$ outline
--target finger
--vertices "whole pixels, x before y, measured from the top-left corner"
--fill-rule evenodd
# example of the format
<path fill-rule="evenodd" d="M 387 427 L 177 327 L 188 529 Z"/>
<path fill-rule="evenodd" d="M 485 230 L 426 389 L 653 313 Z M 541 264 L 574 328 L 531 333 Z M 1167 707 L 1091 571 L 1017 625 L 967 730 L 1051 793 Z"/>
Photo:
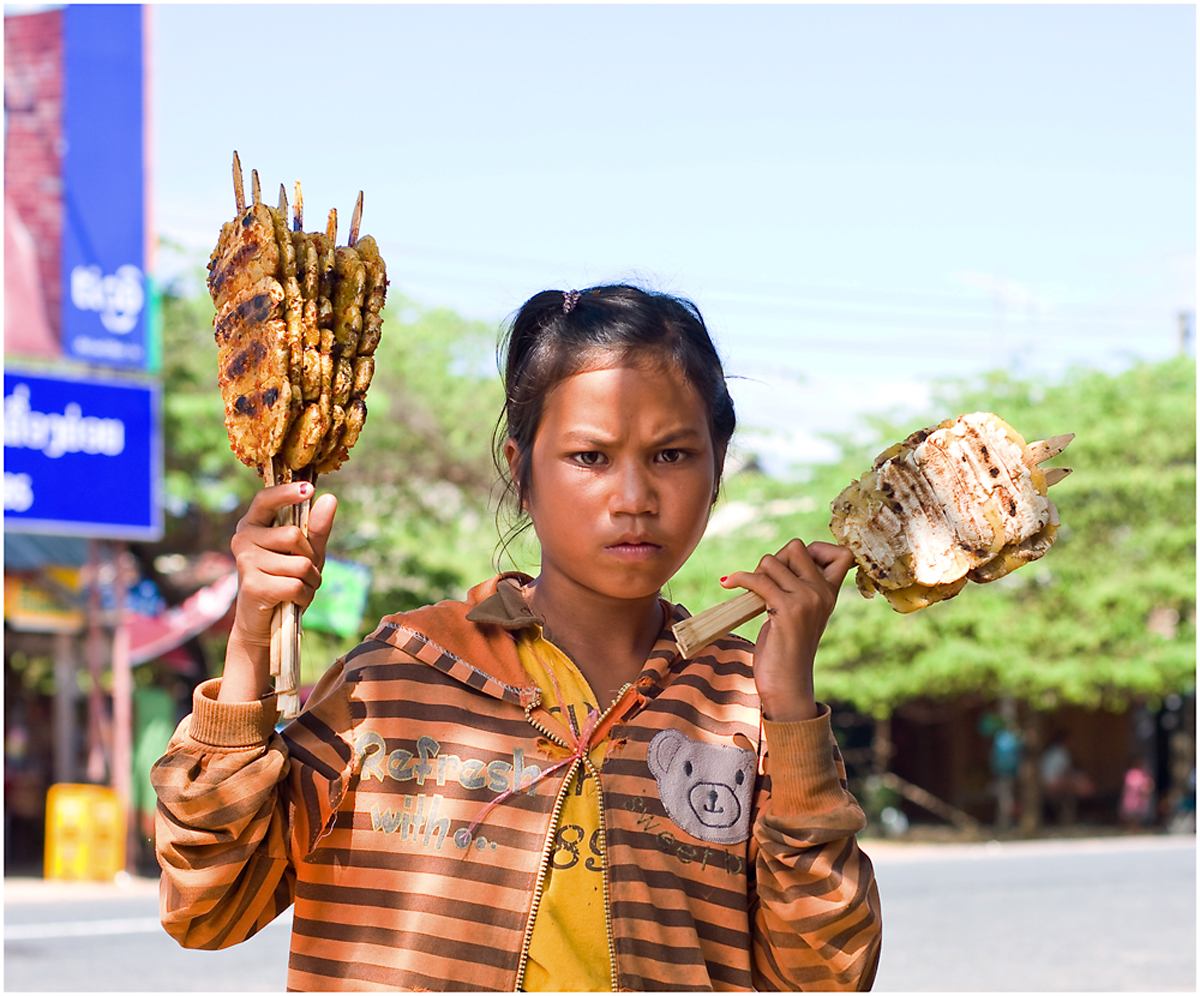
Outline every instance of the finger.
<path fill-rule="evenodd" d="M 293 602 L 305 607 L 310 603 L 320 583 L 320 571 L 309 557 L 268 551 L 259 549 L 250 561 L 238 563 L 242 573 L 242 582 L 239 589 L 239 601 L 264 609 L 283 602 Z"/>
<path fill-rule="evenodd" d="M 852 552 L 844 547 L 820 541 L 805 545 L 800 539 L 793 539 L 777 555 L 798 578 L 808 583 L 823 581 L 836 589 L 840 588 L 854 560 Z"/>
<path fill-rule="evenodd" d="M 775 604 L 788 593 L 769 575 L 762 572 L 760 563 L 760 569 L 753 572 L 741 571 L 736 571 L 725 577 L 720 579 L 720 584 L 727 589 L 743 588 L 758 595 L 770 606 Z M 793 586 L 795 581 L 793 576 Z"/>
<path fill-rule="evenodd" d="M 754 572 L 769 579 L 783 592 L 790 593 L 797 591 L 802 585 L 814 583 L 819 577 L 819 570 L 811 561 L 803 551 L 803 544 L 799 544 L 799 550 L 786 548 L 778 554 L 764 556 Z"/>
<path fill-rule="evenodd" d="M 822 572 L 825 578 L 838 589 L 841 585 L 849 571 L 855 564 L 854 554 L 849 548 L 825 542 L 818 541 L 807 546 L 807 553 Z"/>
<path fill-rule="evenodd" d="M 312 483 L 300 481 L 262 489 L 255 496 L 249 508 L 239 524 L 266 526 L 274 525 L 277 511 L 292 505 L 300 503 L 313 495 L 314 489 Z"/>
<path fill-rule="evenodd" d="M 309 512 L 308 537 L 318 569 L 324 565 L 326 549 L 337 508 L 337 498 L 329 493 L 324 493 L 314 501 Z"/>
<path fill-rule="evenodd" d="M 312 558 L 313 552 L 312 545 L 300 527 L 295 525 L 275 526 L 248 525 L 243 521 L 237 528 L 231 541 L 231 548 L 236 558 L 256 555 L 256 551 L 261 550 L 281 554 L 302 556 Z"/>
<path fill-rule="evenodd" d="M 829 553 L 824 549 L 833 545 L 817 543 L 810 547 L 797 538 L 790 541 L 774 556 L 765 556 L 760 563 L 758 570 L 773 578 L 783 591 L 794 592 L 801 585 L 829 584 L 830 580 L 824 572 L 822 564 L 813 554 L 813 547 L 817 548 L 821 561 L 828 559 Z"/>

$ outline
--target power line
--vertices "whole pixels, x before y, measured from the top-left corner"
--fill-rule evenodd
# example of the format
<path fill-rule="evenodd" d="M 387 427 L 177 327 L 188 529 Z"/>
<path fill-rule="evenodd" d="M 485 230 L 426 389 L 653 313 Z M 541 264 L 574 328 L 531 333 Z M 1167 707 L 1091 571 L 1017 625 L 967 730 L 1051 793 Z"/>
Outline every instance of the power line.
<path fill-rule="evenodd" d="M 698 281 L 706 286 L 704 311 L 728 326 L 731 319 L 803 324 L 787 335 L 749 325 L 736 329 L 737 342 L 751 346 L 817 349 L 823 352 L 865 348 L 890 352 L 961 347 L 964 339 L 1035 336 L 1039 347 L 1056 340 L 1114 341 L 1127 345 L 1130 333 L 1159 334 L 1174 340 L 1178 310 L 1096 305 L 1017 306 L 1002 300 L 983 305 L 977 297 L 945 293 L 791 284 L 733 278 Z M 521 295 L 550 272 L 568 269 L 566 265 L 536 258 L 439 247 L 422 247 L 384 240 L 382 244 L 396 289 L 417 288 L 417 293 L 439 295 L 448 307 L 480 311 L 478 297 Z M 830 340 L 816 331 L 828 327 L 860 333 L 856 338 Z M 490 300 L 483 318 L 494 322 L 498 311 L 520 303 L 513 297 L 511 305 L 498 307 Z M 896 331 L 904 331 L 904 344 L 896 345 Z"/>
<path fill-rule="evenodd" d="M 785 285 L 723 278 L 707 281 L 706 312 L 716 305 L 729 314 L 780 320 L 807 319 L 846 323 L 895 325 L 907 322 L 931 323 L 941 321 L 1017 324 L 1032 323 L 1042 326 L 1085 324 L 1090 328 L 1110 325 L 1114 330 L 1159 329 L 1174 311 L 1139 307 L 1083 305 L 1019 305 L 1003 302 L 980 305 L 979 298 L 960 295 L 831 286 Z M 392 268 L 415 282 L 421 281 L 452 291 L 509 291 L 514 281 L 530 286 L 538 280 L 527 276 L 527 269 L 537 268 L 540 272 L 566 269 L 563 263 L 463 250 L 433 249 L 385 243 L 389 259 L 407 258 L 403 267 L 393 264 Z M 482 267 L 486 273 L 466 274 L 462 264 Z M 1039 329 L 1039 334 L 1059 335 L 1054 327 Z M 511 280 L 498 274 L 503 270 L 511 271 Z M 452 268 L 437 265 L 439 258 Z M 950 330 L 959 333 L 959 325 Z"/>

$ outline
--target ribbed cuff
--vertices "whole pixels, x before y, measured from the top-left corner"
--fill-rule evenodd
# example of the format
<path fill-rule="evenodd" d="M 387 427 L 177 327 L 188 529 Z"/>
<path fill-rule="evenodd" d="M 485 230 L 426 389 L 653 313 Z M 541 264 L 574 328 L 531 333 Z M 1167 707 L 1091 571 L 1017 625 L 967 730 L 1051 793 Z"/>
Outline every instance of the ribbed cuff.
<path fill-rule="evenodd" d="M 818 703 L 821 712 L 815 719 L 777 724 L 763 718 L 764 732 L 769 747 L 772 800 L 772 811 L 780 815 L 795 815 L 826 811 L 844 806 L 846 797 L 835 760 L 829 707 Z"/>
<path fill-rule="evenodd" d="M 207 746 L 222 748 L 249 748 L 264 745 L 270 737 L 279 716 L 276 694 L 273 690 L 259 700 L 239 703 L 221 703 L 217 701 L 221 678 L 206 680 L 196 688 L 188 730 L 191 739 Z"/>

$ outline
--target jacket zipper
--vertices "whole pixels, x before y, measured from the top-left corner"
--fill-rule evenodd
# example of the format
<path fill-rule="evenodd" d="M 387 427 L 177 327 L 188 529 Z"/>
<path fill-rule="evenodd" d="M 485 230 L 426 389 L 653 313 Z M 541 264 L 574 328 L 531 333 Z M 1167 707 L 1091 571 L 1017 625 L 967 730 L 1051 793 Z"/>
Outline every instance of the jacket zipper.
<path fill-rule="evenodd" d="M 543 847 L 533 899 L 524 932 L 514 991 L 521 991 L 527 967 L 533 927 L 543 894 L 553 847 L 554 836 L 571 781 L 580 766 L 595 768 L 590 759 L 590 750 L 594 745 L 589 743 L 581 758 L 569 767 L 556 798 L 548 831 Z M 598 822 L 602 855 L 602 879 L 605 920 L 610 966 L 610 983 L 615 992 L 617 984 L 617 970 L 614 933 L 611 913 L 606 824 L 604 814 L 604 796 L 598 771 L 593 771 L 598 795 Z M 552 742 L 568 750 L 574 748 L 533 718 L 532 711 L 540 701 L 540 697 L 524 709 L 528 722 Z M 618 692 L 612 703 L 597 719 L 597 726 L 619 705 L 633 685 L 627 682 Z"/>
<path fill-rule="evenodd" d="M 572 778 L 581 762 L 577 761 L 569 767 L 556 797 L 546 838 L 544 843 L 532 902 L 525 926 L 516 978 L 513 992 L 521 991 L 527 967 L 533 927 L 542 897 L 552 852 L 555 832 Z M 533 719 L 531 711 L 540 702 L 540 697 L 524 709 L 527 721 L 552 742 L 566 749 L 571 749 L 570 745 Z"/>
<path fill-rule="evenodd" d="M 599 805 L 598 818 L 600 847 L 602 851 L 602 885 L 606 931 L 610 964 L 610 983 L 613 991 L 617 991 L 617 970 L 613 922 L 611 912 L 609 872 L 607 845 L 607 832 L 605 816 L 604 794 L 598 771 L 594 771 L 592 776 L 595 778 Z"/>

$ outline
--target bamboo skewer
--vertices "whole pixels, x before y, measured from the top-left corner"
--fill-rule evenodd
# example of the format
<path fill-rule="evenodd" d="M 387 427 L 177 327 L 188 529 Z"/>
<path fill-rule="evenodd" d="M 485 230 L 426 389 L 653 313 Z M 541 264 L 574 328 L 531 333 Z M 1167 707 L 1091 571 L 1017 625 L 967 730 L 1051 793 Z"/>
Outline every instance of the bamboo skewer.
<path fill-rule="evenodd" d="M 728 600 L 711 607 L 672 626 L 682 656 L 688 657 L 721 635 L 727 633 L 760 614 L 766 609 L 766 602 L 754 592 L 746 591 Z"/>
<path fill-rule="evenodd" d="M 1069 433 L 1052 437 L 1046 440 L 1038 441 L 1029 444 L 1029 464 L 1040 464 L 1060 454 L 1074 438 L 1075 433 Z"/>
<path fill-rule="evenodd" d="M 360 227 L 363 204 L 363 194 L 360 190 L 353 212 L 348 237 L 348 245 L 352 247 L 357 243 Z"/>
<path fill-rule="evenodd" d="M 233 152 L 233 182 L 235 194 L 235 203 L 237 211 L 239 215 L 244 211 L 246 206 L 243 182 L 243 175 L 239 157 L 236 151 Z"/>
<path fill-rule="evenodd" d="M 702 611 L 673 625 L 672 629 L 682 656 L 688 657 L 720 636 L 751 620 L 766 609 L 766 602 L 756 593 L 747 591 Z M 1074 434 L 1063 434 L 1029 444 L 1030 464 L 1039 464 L 1060 454 L 1074 438 Z M 1044 471 L 1047 488 L 1064 480 L 1071 472 L 1070 468 L 1049 468 Z"/>
<path fill-rule="evenodd" d="M 296 604 L 288 602 L 277 606 L 272 617 L 271 648 L 271 673 L 274 678 L 278 705 L 283 716 L 287 719 L 299 713 L 301 609 Z M 307 507 L 311 502 L 307 500 L 301 505 L 293 505 L 279 512 L 276 518 L 280 525 L 288 524 L 299 525 L 307 535 Z M 277 482 L 273 459 L 263 468 L 264 486 L 273 487 Z"/>

